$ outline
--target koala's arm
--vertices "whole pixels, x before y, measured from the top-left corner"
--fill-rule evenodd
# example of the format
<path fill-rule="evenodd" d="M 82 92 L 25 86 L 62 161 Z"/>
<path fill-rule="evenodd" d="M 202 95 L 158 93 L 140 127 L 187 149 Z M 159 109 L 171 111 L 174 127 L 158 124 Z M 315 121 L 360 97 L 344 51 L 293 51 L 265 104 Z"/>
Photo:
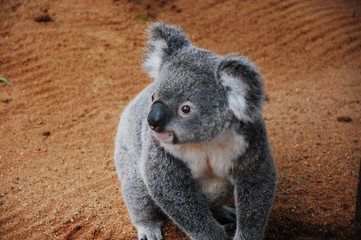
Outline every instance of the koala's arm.
<path fill-rule="evenodd" d="M 263 120 L 259 119 L 253 124 L 249 125 L 245 131 L 246 136 L 249 138 L 249 146 L 244 155 L 239 159 L 233 172 L 233 178 L 235 185 L 235 202 L 237 217 L 237 227 L 235 240 L 262 239 L 265 226 L 271 209 L 276 188 L 277 178 L 274 162 L 267 138 L 267 135 Z"/>
<path fill-rule="evenodd" d="M 143 160 L 143 174 L 145 178 L 146 184 L 152 197 L 161 208 L 191 239 L 203 240 L 213 240 L 231 239 L 225 232 L 220 224 L 216 222 L 206 204 L 206 200 L 202 196 L 196 183 L 192 178 L 189 170 L 184 163 L 174 157 L 163 149 L 155 139 L 149 143 L 148 148 L 147 155 Z"/>

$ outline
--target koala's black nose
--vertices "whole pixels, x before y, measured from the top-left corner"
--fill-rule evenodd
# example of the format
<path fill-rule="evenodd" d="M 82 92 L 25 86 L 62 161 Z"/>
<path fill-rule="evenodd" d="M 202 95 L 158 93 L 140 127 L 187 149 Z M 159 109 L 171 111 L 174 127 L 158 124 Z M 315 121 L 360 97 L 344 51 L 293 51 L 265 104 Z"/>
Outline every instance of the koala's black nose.
<path fill-rule="evenodd" d="M 151 129 L 156 131 L 157 132 L 162 132 L 166 123 L 167 117 L 167 107 L 163 104 L 159 102 L 155 102 L 152 106 L 149 114 L 147 119 L 149 126 L 150 124 Z"/>

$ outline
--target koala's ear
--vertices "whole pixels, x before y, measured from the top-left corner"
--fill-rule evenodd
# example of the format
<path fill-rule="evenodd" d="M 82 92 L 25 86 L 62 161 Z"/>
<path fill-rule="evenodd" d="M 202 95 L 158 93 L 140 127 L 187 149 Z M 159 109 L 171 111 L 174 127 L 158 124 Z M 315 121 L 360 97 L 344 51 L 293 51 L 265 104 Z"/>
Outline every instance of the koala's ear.
<path fill-rule="evenodd" d="M 148 32 L 148 40 L 144 58 L 143 63 L 143 67 L 148 73 L 151 78 L 156 78 L 158 75 L 163 62 L 168 57 L 177 54 L 181 49 L 190 45 L 190 42 L 188 38 L 182 30 L 176 26 L 168 25 L 164 23 L 155 23 L 150 26 Z"/>
<path fill-rule="evenodd" d="M 228 105 L 237 119 L 245 121 L 251 121 L 262 109 L 262 104 L 264 100 L 263 85 L 262 79 L 260 73 L 254 64 L 245 57 L 243 56 L 229 55 L 224 58 L 220 64 L 217 71 L 217 75 L 227 92 L 228 101 Z"/>

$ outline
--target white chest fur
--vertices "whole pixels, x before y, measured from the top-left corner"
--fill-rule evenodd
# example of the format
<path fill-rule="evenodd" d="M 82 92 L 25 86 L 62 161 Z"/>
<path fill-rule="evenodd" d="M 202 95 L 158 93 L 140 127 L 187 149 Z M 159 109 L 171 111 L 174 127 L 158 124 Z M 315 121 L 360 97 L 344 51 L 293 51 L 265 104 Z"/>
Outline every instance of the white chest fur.
<path fill-rule="evenodd" d="M 247 144 L 242 136 L 236 133 L 232 127 L 209 143 L 193 144 L 166 145 L 167 150 L 182 160 L 187 163 L 192 172 L 193 176 L 197 179 L 218 178 L 224 179 L 228 178 L 230 169 L 232 168 L 233 160 L 246 150 Z"/>

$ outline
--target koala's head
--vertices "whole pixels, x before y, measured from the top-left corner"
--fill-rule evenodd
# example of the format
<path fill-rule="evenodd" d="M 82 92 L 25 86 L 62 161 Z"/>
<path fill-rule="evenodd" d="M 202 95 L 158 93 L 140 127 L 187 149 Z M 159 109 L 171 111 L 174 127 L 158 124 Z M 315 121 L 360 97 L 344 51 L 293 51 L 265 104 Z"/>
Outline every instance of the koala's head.
<path fill-rule="evenodd" d="M 166 143 L 198 143 L 211 141 L 229 128 L 232 122 L 237 121 L 250 122 L 260 114 L 263 100 L 262 80 L 259 72 L 256 68 L 247 58 L 234 55 L 223 57 L 206 50 L 198 48 L 191 44 L 187 36 L 177 27 L 157 22 L 150 27 L 148 44 L 146 50 L 143 65 L 150 77 L 154 79 L 155 90 L 149 98 L 152 103 L 147 120 L 156 137 Z"/>

